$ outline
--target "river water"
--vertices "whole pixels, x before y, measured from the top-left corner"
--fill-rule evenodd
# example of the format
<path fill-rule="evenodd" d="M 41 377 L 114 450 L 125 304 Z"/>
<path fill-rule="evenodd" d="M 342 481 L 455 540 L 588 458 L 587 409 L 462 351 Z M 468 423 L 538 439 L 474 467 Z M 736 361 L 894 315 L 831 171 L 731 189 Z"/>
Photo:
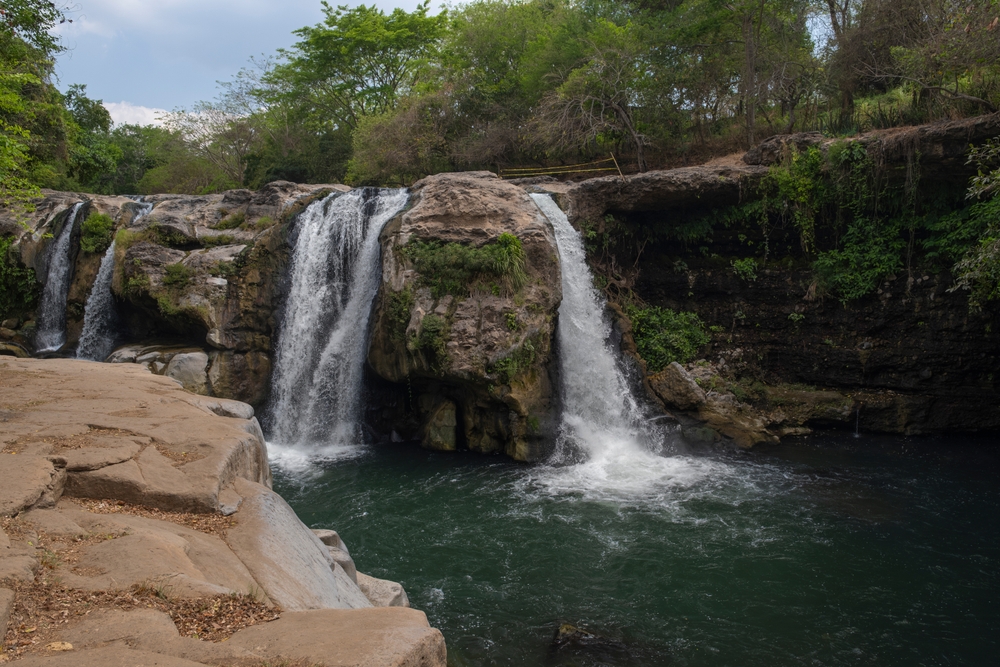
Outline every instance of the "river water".
<path fill-rule="evenodd" d="M 367 319 L 379 277 L 377 233 L 406 203 L 405 192 L 369 190 L 334 196 L 312 205 L 301 218 L 291 274 L 292 285 L 280 333 L 268 431 L 276 488 L 311 528 L 335 528 L 344 537 L 361 572 L 402 582 L 411 600 L 447 638 L 451 665 L 565 666 L 983 665 L 996 660 L 1000 566 L 1000 451 L 992 441 L 824 436 L 748 452 L 721 447 L 692 451 L 642 409 L 612 338 L 602 296 L 594 289 L 580 237 L 549 196 L 531 196 L 553 225 L 562 269 L 563 298 L 558 315 L 561 423 L 549 462 L 528 467 L 499 457 L 426 452 L 414 443 L 374 446 L 359 442 L 361 372 L 365 362 Z M 553 643 L 556 630 L 567 623 L 591 633 L 575 642 Z"/>
<path fill-rule="evenodd" d="M 362 572 L 402 582 L 412 601 L 446 637 L 452 665 L 746 665 L 986 665 L 996 660 L 1000 617 L 1000 452 L 992 441 L 957 438 L 905 439 L 829 435 L 804 439 L 747 453 L 723 449 L 664 456 L 658 480 L 630 488 L 614 478 L 603 484 L 579 466 L 520 465 L 498 457 L 427 452 L 412 444 L 365 447 L 355 458 L 291 470 L 275 468 L 276 487 L 309 526 L 340 530 Z M 608 640 L 589 647 L 554 648 L 551 640 L 559 624 L 569 622 Z"/>

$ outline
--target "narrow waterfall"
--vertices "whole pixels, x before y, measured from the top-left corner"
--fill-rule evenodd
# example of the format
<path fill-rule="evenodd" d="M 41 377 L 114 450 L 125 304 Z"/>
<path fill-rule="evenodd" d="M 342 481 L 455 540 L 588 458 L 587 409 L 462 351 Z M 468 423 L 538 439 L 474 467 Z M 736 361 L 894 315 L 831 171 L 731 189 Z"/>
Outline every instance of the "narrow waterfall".
<path fill-rule="evenodd" d="M 711 467 L 686 457 L 663 455 L 669 437 L 666 430 L 647 420 L 631 388 L 617 352 L 610 346 L 611 324 L 605 315 L 604 300 L 593 284 L 593 277 L 586 262 L 582 238 L 549 195 L 531 194 L 532 198 L 553 226 L 561 264 L 563 299 L 560 306 L 557 332 L 561 378 L 562 422 L 551 467 L 541 470 L 535 480 L 555 493 L 579 493 L 604 499 L 629 500 L 661 494 L 665 488 L 692 483 L 704 476 Z"/>
<path fill-rule="evenodd" d="M 270 444 L 277 459 L 305 456 L 335 458 L 353 450 L 360 442 L 359 403 L 371 306 L 380 281 L 379 238 L 382 227 L 404 207 L 408 196 L 406 190 L 381 190 L 365 188 L 342 194 L 336 193 L 309 206 L 300 216 L 290 271 L 290 287 L 278 336 L 269 415 Z"/>
<path fill-rule="evenodd" d="M 116 245 L 113 241 L 103 256 L 98 273 L 85 306 L 84 324 L 77 350 L 77 358 L 95 361 L 103 361 L 114 349 L 119 331 L 118 318 L 111 286 L 114 268 L 114 255 Z"/>
<path fill-rule="evenodd" d="M 77 358 L 95 361 L 103 361 L 113 350 L 117 342 L 120 331 L 117 311 L 111 288 L 114 269 L 114 256 L 116 244 L 113 240 L 102 259 L 98 273 L 85 306 L 84 323 L 77 350 Z M 136 197 L 138 204 L 133 215 L 132 223 L 149 214 L 153 208 L 153 204 L 142 201 L 141 197 Z"/>
<path fill-rule="evenodd" d="M 532 198 L 553 226 L 561 264 L 563 297 L 559 310 L 557 334 L 560 353 L 561 391 L 563 406 L 563 438 L 572 441 L 588 455 L 608 440 L 631 441 L 640 436 L 641 415 L 615 353 L 608 345 L 612 327 L 605 313 L 603 298 L 593 284 L 593 277 L 587 264 L 582 238 L 549 195 L 531 194 Z"/>
<path fill-rule="evenodd" d="M 50 247 L 48 263 L 48 274 L 38 310 L 35 344 L 37 352 L 48 352 L 58 350 L 65 343 L 66 333 L 66 308 L 67 296 L 71 279 L 71 238 L 77 215 L 84 202 L 78 202 L 72 209 L 64 223 L 62 231 Z"/>

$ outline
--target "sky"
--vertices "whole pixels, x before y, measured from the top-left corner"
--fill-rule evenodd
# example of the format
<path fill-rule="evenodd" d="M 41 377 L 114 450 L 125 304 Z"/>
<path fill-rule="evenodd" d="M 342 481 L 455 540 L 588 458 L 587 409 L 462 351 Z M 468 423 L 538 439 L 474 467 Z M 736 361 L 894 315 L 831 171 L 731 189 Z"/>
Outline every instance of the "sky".
<path fill-rule="evenodd" d="M 86 84 L 88 97 L 102 100 L 116 123 L 152 123 L 161 111 L 191 107 L 194 103 L 216 97 L 216 81 L 229 80 L 255 56 L 274 54 L 278 48 L 292 46 L 297 40 L 292 30 L 321 22 L 323 15 L 319 0 L 78 0 L 69 5 L 68 17 L 74 22 L 61 24 L 54 29 L 66 51 L 59 55 L 55 66 L 60 90 L 74 83 Z M 373 0 L 383 11 L 398 7 L 412 12 L 419 0 Z M 348 0 L 330 0 L 331 6 L 362 4 Z M 432 0 L 432 12 L 442 3 Z"/>

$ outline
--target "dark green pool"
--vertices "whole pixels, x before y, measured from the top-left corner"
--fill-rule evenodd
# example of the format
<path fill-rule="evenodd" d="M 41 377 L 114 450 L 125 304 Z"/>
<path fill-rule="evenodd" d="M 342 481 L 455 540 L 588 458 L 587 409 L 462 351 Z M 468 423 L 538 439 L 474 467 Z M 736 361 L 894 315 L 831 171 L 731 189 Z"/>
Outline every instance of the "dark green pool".
<path fill-rule="evenodd" d="M 909 439 L 839 436 L 813 437 L 755 452 L 705 451 L 630 463 L 632 470 L 610 466 L 531 467 L 476 455 L 430 453 L 410 444 L 367 448 L 338 461 L 294 469 L 275 467 L 276 486 L 309 526 L 336 528 L 345 539 L 361 571 L 402 582 L 411 600 L 445 635 L 453 665 L 720 665 L 772 667 L 782 665 L 997 665 L 1000 624 L 1000 450 L 992 440 L 959 438 Z M 606 638 L 590 646 L 553 647 L 553 633 L 565 621 Z"/>

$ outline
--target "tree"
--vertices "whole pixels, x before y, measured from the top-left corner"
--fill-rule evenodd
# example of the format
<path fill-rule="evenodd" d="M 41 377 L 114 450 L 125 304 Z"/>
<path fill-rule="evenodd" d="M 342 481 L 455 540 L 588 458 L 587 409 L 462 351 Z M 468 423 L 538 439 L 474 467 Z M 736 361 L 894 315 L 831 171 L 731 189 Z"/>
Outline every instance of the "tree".
<path fill-rule="evenodd" d="M 287 100 L 294 100 L 308 108 L 312 117 L 335 127 L 356 128 L 363 117 L 382 114 L 393 109 L 399 98 L 413 90 L 419 81 L 422 65 L 435 53 L 437 44 L 446 26 L 447 13 L 443 11 L 437 16 L 427 16 L 429 0 L 425 0 L 411 14 L 397 8 L 389 15 L 374 6 L 361 5 L 351 10 L 342 5 L 335 9 L 323 1 L 325 17 L 323 23 L 294 31 L 301 39 L 291 51 L 281 53 L 288 61 L 273 69 L 267 78 L 285 91 L 281 95 Z"/>
<path fill-rule="evenodd" d="M 5 0 L 0 7 L 0 34 L 5 42 L 19 42 L 50 57 L 63 49 L 56 38 L 49 31 L 58 23 L 73 22 L 65 17 L 64 10 L 49 0 Z"/>
<path fill-rule="evenodd" d="M 4 69 L 6 64 L 0 63 L 0 206 L 12 210 L 19 219 L 29 211 L 31 201 L 40 194 L 38 187 L 31 182 L 26 173 L 29 159 L 29 148 L 27 143 L 31 135 L 23 128 L 8 121 L 7 116 L 23 113 L 25 104 L 19 93 L 20 86 L 33 82 L 29 74 L 17 74 Z"/>
<path fill-rule="evenodd" d="M 598 21 L 588 40 L 589 52 L 586 62 L 573 70 L 561 85 L 543 98 L 536 121 L 537 131 L 547 145 L 558 149 L 583 148 L 589 144 L 609 141 L 618 144 L 627 141 L 635 149 L 638 168 L 641 172 L 647 168 L 644 151 L 649 139 L 640 131 L 635 110 L 644 103 L 643 96 L 649 84 L 640 35 L 631 24 L 620 26 L 603 19 Z"/>
<path fill-rule="evenodd" d="M 223 93 L 213 102 L 199 102 L 190 111 L 178 110 L 164 116 L 164 126 L 182 137 L 193 152 L 213 165 L 235 185 L 242 187 L 246 184 L 246 172 L 251 155 L 261 147 L 262 136 L 259 118 L 249 106 L 241 86 L 223 86 Z"/>

